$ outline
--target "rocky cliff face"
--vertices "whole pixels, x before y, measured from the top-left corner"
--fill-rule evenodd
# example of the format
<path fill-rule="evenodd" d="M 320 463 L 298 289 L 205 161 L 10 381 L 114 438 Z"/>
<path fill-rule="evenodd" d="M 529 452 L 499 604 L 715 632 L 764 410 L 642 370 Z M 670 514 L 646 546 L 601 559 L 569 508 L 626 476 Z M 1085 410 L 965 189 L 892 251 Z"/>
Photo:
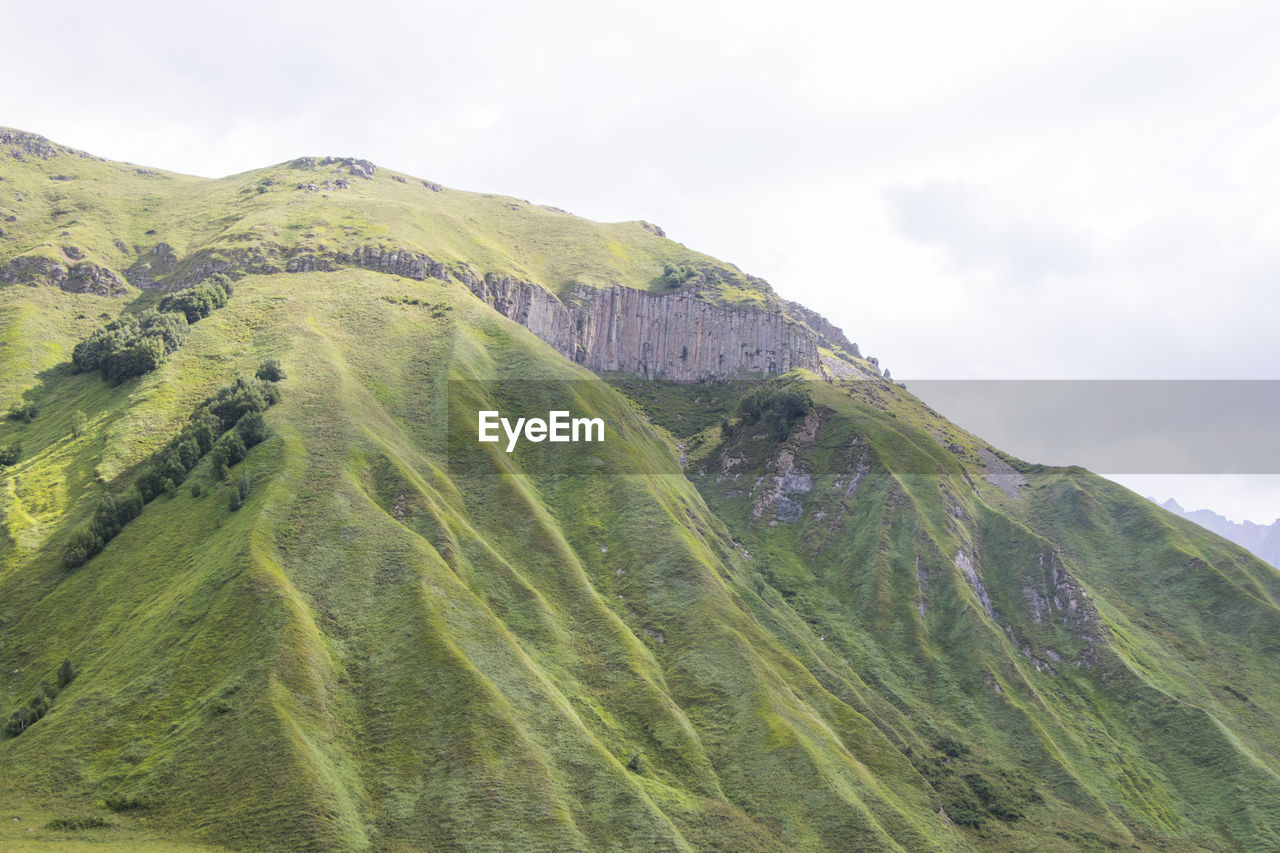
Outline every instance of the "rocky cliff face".
<path fill-rule="evenodd" d="M 616 371 L 682 382 L 780 374 L 798 366 L 822 373 L 822 365 L 814 337 L 807 329 L 779 314 L 751 308 L 734 308 L 711 304 L 685 293 L 655 294 L 624 287 L 573 289 L 566 304 L 536 284 L 488 275 L 482 280 L 465 280 L 474 294 L 504 315 L 524 325 L 563 354 L 593 371 Z"/>
<path fill-rule="evenodd" d="M 777 375 L 799 366 L 821 373 L 821 363 L 814 339 L 804 328 L 779 314 L 748 308 L 732 308 L 706 303 L 683 293 L 659 295 L 616 286 L 607 290 L 574 291 L 573 298 L 577 324 L 577 344 L 583 365 L 595 371 L 618 371 L 685 382 L 745 375 Z"/>

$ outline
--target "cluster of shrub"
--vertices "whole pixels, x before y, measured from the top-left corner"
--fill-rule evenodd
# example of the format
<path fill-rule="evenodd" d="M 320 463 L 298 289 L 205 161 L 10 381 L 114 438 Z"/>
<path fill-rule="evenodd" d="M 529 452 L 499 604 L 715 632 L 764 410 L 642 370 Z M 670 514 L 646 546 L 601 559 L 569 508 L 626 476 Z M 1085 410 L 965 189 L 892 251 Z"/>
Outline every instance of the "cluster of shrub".
<path fill-rule="evenodd" d="M 39 412 L 38 406 L 34 403 L 28 403 L 24 405 L 16 405 L 9 410 L 6 415 L 7 419 L 14 421 L 20 421 L 24 423 L 29 423 L 36 418 Z"/>
<path fill-rule="evenodd" d="M 125 315 L 94 331 L 90 337 L 78 343 L 73 351 L 72 362 L 76 373 L 99 370 L 104 379 L 117 384 L 155 369 L 169 355 L 185 342 L 188 327 L 226 303 L 231 291 L 230 281 L 224 275 L 216 275 L 205 283 L 162 299 L 156 309 L 139 315 Z"/>
<path fill-rule="evenodd" d="M 766 427 L 773 438 L 779 442 L 788 436 L 795 422 L 806 416 L 813 408 L 813 403 L 806 391 L 796 389 L 769 386 L 759 388 L 741 400 L 737 411 L 745 424 L 760 423 Z M 721 422 L 721 429 L 728 438 L 734 433 L 727 419 Z"/>
<path fill-rule="evenodd" d="M 695 267 L 685 264 L 680 265 L 666 264 L 661 279 L 662 283 L 668 288 L 673 289 L 681 286 L 698 275 L 699 271 Z"/>
<path fill-rule="evenodd" d="M 21 455 L 21 448 L 20 444 L 16 442 L 0 448 L 0 468 L 6 467 L 17 463 Z"/>
<path fill-rule="evenodd" d="M 41 681 L 33 698 L 26 704 L 13 711 L 5 724 L 5 731 L 8 735 L 17 736 L 47 714 L 59 692 L 66 687 L 74 680 L 78 673 L 69 660 L 64 660 L 57 672 L 55 685 L 45 681 Z"/>
<path fill-rule="evenodd" d="M 216 479 L 225 479 L 231 467 L 243 460 L 249 449 L 265 439 L 268 431 L 262 413 L 279 399 L 279 389 L 272 383 L 279 380 L 247 379 L 242 376 L 204 401 L 178 435 L 155 453 L 135 483 L 118 495 L 108 495 L 102 499 L 88 524 L 73 534 L 63 550 L 63 565 L 69 569 L 77 568 L 97 554 L 132 520 L 140 515 L 146 503 L 163 493 L 172 497 L 194 467 L 208 453 Z M 270 360 L 259 367 L 258 374 L 284 377 L 276 362 Z M 247 479 L 241 478 L 245 484 L 242 494 L 238 485 L 237 494 L 242 501 L 247 495 Z M 233 499 L 233 508 L 238 508 L 238 502 Z"/>
<path fill-rule="evenodd" d="M 225 275 L 216 274 L 209 279 L 198 285 L 164 297 L 157 306 L 157 311 L 165 313 L 182 313 L 190 324 L 195 324 L 201 319 L 207 317 L 215 310 L 224 306 L 232 293 L 231 281 Z"/>

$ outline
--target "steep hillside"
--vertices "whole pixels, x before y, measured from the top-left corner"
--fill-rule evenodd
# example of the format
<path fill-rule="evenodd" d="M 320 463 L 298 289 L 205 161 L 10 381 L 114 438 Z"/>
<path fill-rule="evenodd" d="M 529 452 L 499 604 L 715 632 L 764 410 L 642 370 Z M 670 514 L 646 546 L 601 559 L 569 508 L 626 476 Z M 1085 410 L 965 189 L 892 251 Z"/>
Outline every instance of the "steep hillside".
<path fill-rule="evenodd" d="M 0 840 L 6 849 L 175 849 L 178 844 L 252 850 L 1259 850 L 1280 847 L 1280 584 L 1274 571 L 1241 550 L 1080 469 L 1046 469 L 1003 457 L 882 377 L 838 331 L 725 264 L 690 252 L 639 224 L 599 225 L 515 201 L 450 191 L 358 161 L 307 160 L 214 182 L 103 161 L 8 131 L 0 173 L 1 262 L 0 315 L 0 448 L 19 447 L 0 473 L 0 714 L 39 709 L 19 733 L 0 736 Z M 604 443 L 505 446 L 473 442 L 477 410 L 541 415 L 560 404 L 607 424 Z M 224 448 L 244 433 L 240 410 L 187 445 L 227 386 L 260 395 L 266 439 L 228 458 Z M 100 517 L 104 494 L 126 505 L 133 486 L 147 499 L 82 565 L 68 568 L 67 545 Z M 74 372 L 96 327 L 136 314 L 108 332 L 124 367 Z M 147 315 L 173 293 L 187 294 L 190 325 Z M 231 385 L 275 358 L 283 375 Z M 169 349 L 153 329 L 178 325 L 183 341 Z M 193 296 L 234 284 L 221 307 Z M 703 384 L 652 378 L 765 377 Z"/>

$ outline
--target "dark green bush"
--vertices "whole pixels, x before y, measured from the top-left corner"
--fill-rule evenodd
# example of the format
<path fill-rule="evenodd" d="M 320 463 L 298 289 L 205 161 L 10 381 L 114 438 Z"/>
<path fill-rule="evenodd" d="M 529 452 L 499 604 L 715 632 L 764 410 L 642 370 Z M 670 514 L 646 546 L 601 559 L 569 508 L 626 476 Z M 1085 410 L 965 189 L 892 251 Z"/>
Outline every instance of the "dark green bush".
<path fill-rule="evenodd" d="M 12 712 L 6 723 L 5 730 L 6 734 L 13 736 L 19 735 L 27 728 L 39 719 L 30 707 L 24 706 Z"/>
<path fill-rule="evenodd" d="M 215 310 L 224 306 L 230 293 L 230 281 L 223 275 L 218 274 L 205 282 L 177 293 L 171 294 L 163 298 L 157 307 L 160 312 L 174 312 L 182 314 L 189 324 L 195 324 L 201 319 L 207 317 Z"/>
<path fill-rule="evenodd" d="M 46 715 L 64 684 L 64 668 L 70 668 L 70 674 L 66 681 L 68 684 L 74 677 L 74 668 L 65 660 L 63 666 L 59 669 L 57 687 L 46 681 L 41 681 L 34 696 L 27 704 L 13 711 L 6 722 L 4 731 L 11 736 L 17 736 Z"/>
<path fill-rule="evenodd" d="M 8 466 L 16 464 L 19 460 L 21 455 L 21 448 L 19 443 L 14 443 L 4 447 L 0 447 L 0 467 Z"/>
<path fill-rule="evenodd" d="M 74 532 L 62 552 L 62 562 L 66 568 L 73 569 L 82 565 L 102 550 L 104 541 L 87 526 Z"/>
<path fill-rule="evenodd" d="M 235 425 L 242 416 L 249 412 L 263 412 L 273 401 L 268 398 L 275 396 L 264 393 L 269 386 L 257 380 L 249 380 L 241 376 L 233 383 L 220 389 L 207 404 L 208 411 L 218 416 L 221 422 L 221 430 L 225 431 Z"/>
<path fill-rule="evenodd" d="M 58 691 L 46 682 L 42 681 L 38 686 L 37 691 L 29 703 L 29 707 L 35 714 L 38 719 L 46 715 L 50 709 L 56 696 Z"/>
<path fill-rule="evenodd" d="M 698 270 L 692 266 L 686 264 L 681 265 L 665 264 L 661 282 L 669 289 L 676 289 L 698 275 Z"/>
<path fill-rule="evenodd" d="M 282 369 L 279 360 L 275 358 L 268 358 L 261 363 L 256 372 L 256 377 L 261 380 L 272 382 L 278 382 L 285 378 L 285 374 Z"/>
<path fill-rule="evenodd" d="M 266 438 L 267 430 L 265 420 L 261 412 L 254 411 L 247 413 L 240 418 L 235 427 L 235 433 L 239 435 L 246 448 L 250 448 L 260 443 Z"/>
<path fill-rule="evenodd" d="M 99 371 L 104 378 L 116 385 L 155 369 L 167 355 L 179 348 L 185 340 L 188 325 L 184 317 L 178 314 L 149 311 L 141 316 L 125 315 L 96 330 L 89 338 L 77 344 L 73 351 L 72 361 L 75 372 Z"/>
<path fill-rule="evenodd" d="M 185 471 L 190 471 L 196 464 L 202 455 L 197 441 L 193 438 L 182 438 L 180 435 L 180 440 L 175 449 L 178 458 Z"/>
<path fill-rule="evenodd" d="M 789 434 L 794 423 L 804 417 L 813 407 L 812 400 L 805 391 L 788 388 L 764 387 L 756 390 L 741 400 L 738 411 L 746 423 L 761 423 L 766 426 L 775 440 L 784 440 Z"/>
<path fill-rule="evenodd" d="M 57 686 L 61 689 L 65 688 L 78 676 L 78 671 L 68 658 L 64 660 L 60 666 L 57 675 Z"/>
<path fill-rule="evenodd" d="M 39 409 L 35 403 L 28 403 L 24 405 L 16 405 L 8 411 L 6 416 L 9 420 L 26 422 L 27 423 L 35 419 L 38 414 Z"/>

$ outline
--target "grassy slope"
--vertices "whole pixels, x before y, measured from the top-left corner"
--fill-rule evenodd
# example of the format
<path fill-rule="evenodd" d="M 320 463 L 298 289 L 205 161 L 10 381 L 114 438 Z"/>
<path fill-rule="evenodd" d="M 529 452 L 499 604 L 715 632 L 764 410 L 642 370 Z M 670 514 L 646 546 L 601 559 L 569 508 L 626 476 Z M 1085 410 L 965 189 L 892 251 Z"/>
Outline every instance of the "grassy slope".
<path fill-rule="evenodd" d="M 69 656 L 82 673 L 37 726 L 0 744 L 3 807 L 23 817 L 0 840 L 168 847 L 176 837 L 246 848 L 795 849 L 1222 849 L 1275 847 L 1279 828 L 1276 574 L 1240 551 L 1079 470 L 1028 470 L 1027 499 L 1015 502 L 982 480 L 977 444 L 888 383 L 812 384 L 821 414 L 781 447 L 744 429 L 725 444 L 716 425 L 736 389 L 622 385 L 634 405 L 477 302 L 459 285 L 348 271 L 244 278 L 229 305 L 193 328 L 189 342 L 154 374 L 116 388 L 58 367 L 99 316 L 149 304 L 149 293 L 104 299 L 18 285 L 0 286 L 0 404 L 26 396 L 42 406 L 32 424 L 0 423 L 0 445 L 20 438 L 25 459 L 0 479 L 5 528 L 0 570 L 0 710 L 21 702 Z M 546 210 L 388 180 L 385 172 L 324 207 L 326 218 L 382 222 L 390 242 L 549 282 L 619 274 L 619 256 L 671 244 L 633 226 L 591 226 Z M 317 213 L 278 182 L 257 193 L 263 175 L 206 182 L 67 157 L 4 169 L 0 206 L 21 180 L 27 202 L 40 194 L 45 171 L 83 176 L 50 185 L 63 194 L 101 179 L 101 198 L 40 232 L 30 211 L 6 227 L 11 248 L 66 223 L 79 247 L 108 254 L 117 238 L 150 246 L 157 221 L 180 255 L 234 227 L 307 234 Z M 56 551 L 106 482 L 118 481 L 174 432 L 203 396 L 270 354 L 285 363 L 285 399 L 267 415 L 274 435 L 246 460 L 255 485 L 245 508 L 229 511 L 229 486 L 196 469 L 205 495 L 158 499 L 91 563 L 66 576 Z M 581 410 L 600 413 L 622 435 L 594 474 L 572 474 L 537 456 L 447 454 L 449 380 L 503 377 L 574 378 Z M 814 478 L 798 522 L 753 516 L 755 479 L 768 484 L 784 449 Z M 1086 589 L 1105 629 L 1032 618 L 1029 588 L 1051 595 L 1056 568 Z M 49 819 L 92 813 L 116 827 L 70 833 L 41 828 Z M 978 566 L 997 618 L 991 618 L 955 560 L 961 550 Z M 626 246 L 608 261 L 588 245 L 612 227 Z M 173 182 L 164 199 L 121 188 Z M 674 459 L 682 440 L 692 460 L 687 480 Z M 88 417 L 83 437 L 70 435 L 75 410 Z M 564 245 L 566 222 L 590 235 Z M 1034 666 L 1059 655 L 1055 676 Z M 742 461 L 723 479 L 725 452 Z M 543 405 L 531 383 L 525 409 Z M 544 250 L 531 239 L 545 217 Z"/>
<path fill-rule="evenodd" d="M 907 737 L 916 764 L 941 792 L 952 813 L 976 792 L 955 785 L 956 777 L 976 772 L 1006 791 L 1026 821 L 985 820 L 976 834 L 987 844 L 1050 845 L 1060 836 L 1065 850 L 1093 844 L 1170 844 L 1174 847 L 1269 849 L 1280 839 L 1280 700 L 1272 674 L 1280 656 L 1280 576 L 1246 552 L 1174 518 L 1120 487 L 1076 469 L 1029 469 L 1023 499 L 1011 499 L 982 478 L 977 441 L 939 419 L 899 388 L 865 382 L 843 387 L 813 386 L 820 412 L 812 438 L 799 428 L 783 448 L 745 428 L 725 443 L 718 428 L 677 417 L 687 392 L 670 388 L 671 402 L 649 388 L 647 408 L 691 447 L 693 477 L 713 510 L 755 557 L 761 587 L 777 591 L 890 706 L 870 714 L 882 728 L 897 727 L 902 716 L 923 740 Z M 780 453 L 789 451 L 815 478 L 800 521 L 775 525 L 753 513 L 756 497 L 773 482 Z M 1098 610 L 1097 624 L 1080 624 L 1067 595 L 1037 620 L 1032 601 L 1053 599 L 1054 573 L 1072 575 L 1086 594 L 1077 604 Z M 975 563 L 991 600 L 992 618 L 954 560 L 961 550 Z M 963 742 L 969 750 L 958 762 L 935 748 L 941 736 Z M 861 459 L 868 469 L 852 497 L 846 493 Z M 1017 790 L 1035 790 L 1044 802 L 1017 802 Z"/>
<path fill-rule="evenodd" d="M 447 189 L 432 191 L 422 181 L 379 168 L 372 180 L 351 176 L 343 165 L 282 164 L 216 180 L 196 178 L 66 153 L 48 160 L 0 161 L 0 220 L 12 214 L 17 221 L 0 223 L 6 234 L 0 253 L 0 264 L 18 254 L 36 254 L 67 261 L 62 247 L 73 246 L 85 251 L 88 259 L 118 272 L 140 261 L 155 261 L 150 250 L 164 240 L 182 260 L 203 249 L 218 254 L 254 246 L 350 251 L 367 244 L 425 252 L 455 270 L 467 266 L 476 274 L 495 273 L 533 281 L 564 297 L 576 285 L 599 287 L 618 285 L 666 293 L 673 288 L 661 278 L 666 264 L 716 270 L 721 280 L 700 283 L 701 297 L 725 304 L 780 305 L 766 282 L 744 276 L 731 266 L 652 233 L 640 222 L 598 223 L 511 197 Z M 309 193 L 298 188 L 307 183 L 323 189 Z M 332 186 L 339 177 L 349 182 L 345 190 Z"/>

